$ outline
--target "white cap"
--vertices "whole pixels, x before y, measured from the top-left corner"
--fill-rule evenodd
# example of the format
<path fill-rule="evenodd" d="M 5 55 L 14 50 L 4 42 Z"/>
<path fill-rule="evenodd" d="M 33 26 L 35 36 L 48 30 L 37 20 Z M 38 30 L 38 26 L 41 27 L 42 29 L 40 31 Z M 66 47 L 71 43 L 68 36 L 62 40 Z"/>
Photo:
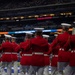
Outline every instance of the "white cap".
<path fill-rule="evenodd" d="M 41 31 L 45 29 L 43 28 L 33 28 L 36 30 L 41 30 Z"/>
<path fill-rule="evenodd" d="M 58 34 L 54 34 L 54 36 L 58 36 Z"/>
<path fill-rule="evenodd" d="M 28 32 L 24 32 L 27 34 L 32 35 L 34 33 Z"/>
<path fill-rule="evenodd" d="M 49 38 L 49 35 L 43 35 L 44 38 Z"/>
<path fill-rule="evenodd" d="M 16 39 L 16 37 L 11 37 L 12 39 Z"/>
<path fill-rule="evenodd" d="M 7 38 L 11 38 L 11 36 L 9 35 L 5 35 L 7 34 L 3 35 Z"/>
<path fill-rule="evenodd" d="M 71 26 L 71 24 L 65 23 L 61 23 L 62 26 L 69 26 L 67 27 Z"/>

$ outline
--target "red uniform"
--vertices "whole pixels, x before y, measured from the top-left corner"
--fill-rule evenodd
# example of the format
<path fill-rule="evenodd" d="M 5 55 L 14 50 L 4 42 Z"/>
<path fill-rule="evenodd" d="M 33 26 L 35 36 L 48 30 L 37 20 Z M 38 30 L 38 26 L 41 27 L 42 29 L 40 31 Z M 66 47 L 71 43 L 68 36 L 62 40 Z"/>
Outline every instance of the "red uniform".
<path fill-rule="evenodd" d="M 44 60 L 45 66 L 46 66 L 50 65 L 50 57 L 47 53 L 48 51 L 44 53 Z M 49 46 L 50 48 L 50 43 Z"/>
<path fill-rule="evenodd" d="M 58 58 L 58 54 L 60 46 L 58 45 L 57 44 L 54 48 L 53 46 L 52 53 L 53 56 L 51 62 L 51 66 L 56 67 L 57 67 Z"/>
<path fill-rule="evenodd" d="M 14 49 L 13 45 L 8 41 L 4 42 L 6 43 L 2 43 L 2 47 L 3 53 L 2 58 L 2 62 L 12 62 L 12 52 Z"/>
<path fill-rule="evenodd" d="M 71 47 L 72 51 L 71 52 L 70 61 L 69 65 L 71 66 L 75 66 L 75 35 L 72 35 L 70 41 L 70 45 L 69 46 Z"/>
<path fill-rule="evenodd" d="M 12 53 L 12 59 L 13 61 L 17 61 L 18 60 L 17 53 L 15 50 L 15 48 L 19 45 L 15 42 L 12 42 L 12 44 L 14 48 L 13 52 Z"/>
<path fill-rule="evenodd" d="M 44 59 L 44 52 L 47 52 L 49 50 L 49 46 L 47 40 L 43 38 L 40 36 L 36 36 L 36 38 L 33 38 L 31 41 L 31 46 L 33 51 L 32 62 L 33 63 L 32 66 L 45 66 Z"/>
<path fill-rule="evenodd" d="M 53 42 L 51 46 L 52 46 L 52 48 L 58 44 L 60 45 L 60 48 L 58 56 L 58 61 L 61 62 L 69 62 L 70 55 L 70 51 L 66 51 L 65 52 L 66 48 L 64 48 L 64 46 L 68 40 L 68 39 L 70 35 L 70 34 L 67 33 L 69 32 L 65 32 L 62 34 L 58 35 L 58 36 Z"/>
<path fill-rule="evenodd" d="M 20 61 L 20 64 L 23 65 L 32 65 L 32 51 L 30 47 L 29 48 L 30 42 L 30 40 L 26 40 L 26 41 L 21 43 L 19 48 L 16 48 L 20 50 L 21 48 L 22 53 L 22 57 Z"/>

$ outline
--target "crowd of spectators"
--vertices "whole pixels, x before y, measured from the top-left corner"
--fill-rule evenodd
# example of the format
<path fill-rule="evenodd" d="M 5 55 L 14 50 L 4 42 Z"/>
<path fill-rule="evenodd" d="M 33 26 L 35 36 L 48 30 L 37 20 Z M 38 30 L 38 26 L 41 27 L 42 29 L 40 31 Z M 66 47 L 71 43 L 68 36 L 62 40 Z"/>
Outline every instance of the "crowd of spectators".
<path fill-rule="evenodd" d="M 14 31 L 19 31 L 28 30 L 32 30 L 37 27 L 45 28 L 46 30 L 49 29 L 57 29 L 61 28 L 61 25 L 55 24 L 54 22 L 54 24 L 50 22 L 51 23 L 47 22 L 40 22 L 33 24 L 28 24 L 30 23 L 26 24 L 21 23 L 23 24 L 21 24 L 17 23 L 19 24 L 14 24 L 14 26 L 11 22 L 11 24 L 0 24 L 1 26 L 0 27 L 0 31 L 9 31 L 7 32 Z"/>

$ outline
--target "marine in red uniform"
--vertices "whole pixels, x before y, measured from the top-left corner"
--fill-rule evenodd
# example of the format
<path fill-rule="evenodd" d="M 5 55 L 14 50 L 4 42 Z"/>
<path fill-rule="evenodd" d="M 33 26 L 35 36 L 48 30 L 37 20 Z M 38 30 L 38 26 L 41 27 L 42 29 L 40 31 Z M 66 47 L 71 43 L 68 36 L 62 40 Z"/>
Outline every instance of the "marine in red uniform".
<path fill-rule="evenodd" d="M 17 53 L 15 50 L 15 49 L 18 45 L 16 42 L 16 37 L 11 37 L 11 41 L 14 48 L 14 49 L 12 53 L 12 60 L 14 61 L 12 61 L 14 69 L 14 75 L 18 75 L 18 66 L 17 62 L 18 58 Z"/>
<path fill-rule="evenodd" d="M 45 65 L 44 70 L 44 75 L 49 75 L 49 69 L 50 61 L 50 57 L 45 51 L 44 56 L 44 61 Z M 44 37 L 48 42 L 49 36 L 50 35 L 43 35 L 43 39 Z M 48 43 L 49 45 L 50 48 L 50 43 Z M 48 52 L 48 51 L 47 50 L 47 52 Z"/>
<path fill-rule="evenodd" d="M 2 70 L 1 68 L 2 72 L 1 71 L 2 75 L 6 74 L 5 73 L 4 69 L 6 65 L 7 67 L 7 75 L 11 75 L 11 71 L 12 61 L 12 52 L 14 49 L 14 48 L 10 41 L 11 36 L 9 35 L 5 35 L 6 39 L 5 37 L 5 41 L 6 42 L 2 43 L 2 49 L 3 53 L 2 58 Z"/>
<path fill-rule="evenodd" d="M 48 51 L 49 48 L 48 41 L 42 37 L 42 29 L 44 28 L 35 28 L 36 31 L 35 35 L 36 37 L 31 40 L 31 45 L 33 54 L 32 58 L 32 62 L 33 64 L 32 65 L 34 69 L 35 73 L 37 72 L 38 75 L 43 75 L 43 70 L 45 65 L 44 60 L 44 54 L 47 50 Z M 36 75 L 37 74 L 35 74 L 35 75 Z"/>
<path fill-rule="evenodd" d="M 31 64 L 32 66 L 32 50 L 30 46 L 31 41 L 30 40 L 32 37 L 32 33 L 28 33 L 30 32 L 26 33 L 25 40 L 25 41 L 21 43 L 19 49 L 17 50 L 21 50 L 22 54 L 21 61 L 20 59 L 21 69 L 21 75 L 26 75 L 26 73 L 29 75 L 31 75 L 29 71 L 30 67 Z"/>
<path fill-rule="evenodd" d="M 60 24 L 62 25 L 63 30 L 63 34 L 59 34 L 57 38 L 56 37 L 56 41 L 55 39 L 51 45 L 52 48 L 58 44 L 59 44 L 60 47 L 58 57 L 58 73 L 59 71 L 58 75 L 63 75 L 63 68 L 68 65 L 69 60 L 70 56 L 70 51 L 65 51 L 64 45 L 65 45 L 68 40 L 70 36 L 69 32 L 68 34 L 69 27 L 72 25 L 65 23 Z"/>
<path fill-rule="evenodd" d="M 69 62 L 69 66 L 66 68 L 65 73 L 64 75 L 75 75 L 75 28 L 73 28 L 72 35 L 69 40 L 69 41 L 66 45 L 70 47 L 71 47 L 71 53 Z"/>
<path fill-rule="evenodd" d="M 52 48 L 52 53 L 51 51 L 52 55 L 51 66 L 51 75 L 57 75 L 58 68 L 57 70 L 57 68 L 58 56 L 59 49 L 60 47 L 58 43 L 56 46 Z M 59 35 L 56 34 L 53 36 L 57 37 Z"/>

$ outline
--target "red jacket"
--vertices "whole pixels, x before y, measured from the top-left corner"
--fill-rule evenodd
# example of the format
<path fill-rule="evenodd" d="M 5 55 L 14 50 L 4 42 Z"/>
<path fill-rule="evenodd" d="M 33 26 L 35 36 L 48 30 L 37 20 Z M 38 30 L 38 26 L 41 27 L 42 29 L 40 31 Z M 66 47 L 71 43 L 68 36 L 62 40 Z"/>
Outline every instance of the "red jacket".
<path fill-rule="evenodd" d="M 68 62 L 70 57 L 70 52 L 68 50 L 66 51 L 65 52 L 66 48 L 64 47 L 66 43 L 67 42 L 69 37 L 70 37 L 70 33 L 69 35 L 67 32 L 63 32 L 65 33 L 58 35 L 58 36 L 53 42 L 51 45 L 52 48 L 58 44 L 59 44 L 61 49 L 62 48 L 64 48 L 64 52 L 63 49 L 60 50 L 62 51 L 59 51 L 58 57 L 58 61 L 61 62 Z M 49 51 L 49 53 L 50 53 L 50 52 Z"/>
<path fill-rule="evenodd" d="M 45 52 L 44 55 L 44 60 L 45 66 L 49 66 L 50 64 L 50 55 L 47 54 L 47 53 L 49 50 Z M 49 47 L 50 49 L 50 45 L 49 43 Z"/>
<path fill-rule="evenodd" d="M 51 62 L 51 66 L 57 67 L 58 57 L 59 48 L 60 48 L 59 44 L 57 45 L 54 47 L 53 46 L 52 53 L 53 56 Z"/>
<path fill-rule="evenodd" d="M 15 50 L 15 48 L 19 45 L 15 42 L 12 42 L 12 44 L 14 48 L 13 52 L 12 53 L 12 57 L 13 61 L 17 61 L 18 60 L 17 53 Z"/>
<path fill-rule="evenodd" d="M 70 44 L 69 45 L 71 48 L 72 49 L 70 57 L 70 61 L 69 65 L 71 66 L 75 66 L 75 35 L 72 35 L 70 39 Z"/>
<path fill-rule="evenodd" d="M 36 36 L 36 38 L 33 38 L 31 41 L 32 53 L 33 51 L 32 62 L 33 64 L 31 65 L 36 66 L 45 66 L 44 59 L 44 53 L 48 51 L 49 50 L 49 46 L 47 40 L 40 36 Z"/>
<path fill-rule="evenodd" d="M 32 49 L 30 47 L 30 40 L 26 40 L 26 41 L 21 43 L 19 47 L 17 49 L 21 51 L 22 55 L 22 57 L 20 61 L 20 64 L 23 65 L 32 65 Z"/>
<path fill-rule="evenodd" d="M 2 58 L 2 62 L 11 62 L 12 60 L 12 53 L 14 49 L 13 45 L 8 41 L 4 42 L 6 43 L 2 43 L 2 47 L 3 53 Z"/>

